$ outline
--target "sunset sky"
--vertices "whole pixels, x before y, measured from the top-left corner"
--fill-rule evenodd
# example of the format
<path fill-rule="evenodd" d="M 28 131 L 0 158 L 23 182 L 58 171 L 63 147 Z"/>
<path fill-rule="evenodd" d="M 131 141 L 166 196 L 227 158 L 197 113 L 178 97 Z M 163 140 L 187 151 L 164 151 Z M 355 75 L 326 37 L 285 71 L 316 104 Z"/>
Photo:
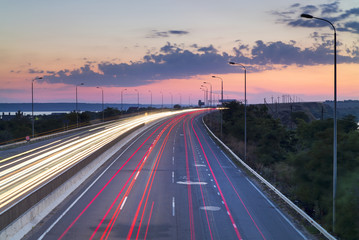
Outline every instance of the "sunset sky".
<path fill-rule="evenodd" d="M 120 91 L 127 88 L 123 100 L 131 104 L 137 101 L 136 88 L 140 93 L 140 103 L 150 103 L 150 90 L 153 94 L 153 104 L 160 104 L 162 91 L 165 104 L 170 102 L 170 92 L 176 104 L 182 96 L 182 104 L 194 104 L 204 96 L 200 88 L 203 81 L 211 82 L 217 99 L 220 92 L 220 80 L 210 77 L 215 74 L 224 80 L 224 98 L 244 99 L 244 75 L 241 67 L 228 65 L 228 61 L 239 62 L 247 67 L 247 97 L 249 103 L 262 103 L 265 97 L 269 103 L 272 96 L 276 99 L 287 93 L 305 101 L 333 100 L 333 31 L 329 24 L 322 21 L 299 18 L 302 12 L 332 21 L 337 30 L 338 64 L 338 100 L 359 100 L 359 9 L 358 0 L 327 1 L 259 0 L 244 1 L 236 0 L 141 0 L 135 1 L 113 0 L 67 0 L 59 1 L 37 0 L 0 0 L 0 103 L 12 103 L 31 102 L 31 80 L 40 77 L 44 79 L 34 81 L 35 102 L 75 102 L 75 85 L 85 83 L 78 88 L 79 102 L 101 102 L 101 93 L 97 86 L 104 89 L 106 103 L 120 103 Z"/>

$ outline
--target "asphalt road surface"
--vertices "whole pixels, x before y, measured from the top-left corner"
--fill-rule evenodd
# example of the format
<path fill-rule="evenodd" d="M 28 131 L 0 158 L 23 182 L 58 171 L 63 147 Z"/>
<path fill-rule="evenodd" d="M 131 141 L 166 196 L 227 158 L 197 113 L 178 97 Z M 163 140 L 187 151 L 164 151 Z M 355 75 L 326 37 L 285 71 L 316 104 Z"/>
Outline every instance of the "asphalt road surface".
<path fill-rule="evenodd" d="M 305 239 L 305 237 L 288 219 L 246 176 L 221 150 L 210 138 L 202 123 L 203 110 L 179 115 L 161 121 L 129 143 L 126 149 L 117 153 L 115 160 L 104 165 L 73 193 L 40 224 L 27 235 L 25 239 L 276 239 Z"/>

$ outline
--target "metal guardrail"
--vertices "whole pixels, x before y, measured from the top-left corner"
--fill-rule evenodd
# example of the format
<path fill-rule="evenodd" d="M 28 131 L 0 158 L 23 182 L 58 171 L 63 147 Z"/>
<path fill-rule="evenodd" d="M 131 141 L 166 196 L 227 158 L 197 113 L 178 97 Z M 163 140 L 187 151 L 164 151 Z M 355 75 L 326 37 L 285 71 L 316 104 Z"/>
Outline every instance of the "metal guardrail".
<path fill-rule="evenodd" d="M 213 133 L 204 122 L 203 117 L 202 119 L 203 124 L 206 128 L 211 134 L 228 152 L 240 163 L 249 171 L 268 187 L 270 189 L 274 192 L 285 202 L 293 209 L 298 213 L 304 218 L 322 234 L 327 238 L 331 240 L 336 240 L 336 238 L 329 233 L 320 225 L 301 209 L 272 185 L 249 166 L 241 159 Z"/>

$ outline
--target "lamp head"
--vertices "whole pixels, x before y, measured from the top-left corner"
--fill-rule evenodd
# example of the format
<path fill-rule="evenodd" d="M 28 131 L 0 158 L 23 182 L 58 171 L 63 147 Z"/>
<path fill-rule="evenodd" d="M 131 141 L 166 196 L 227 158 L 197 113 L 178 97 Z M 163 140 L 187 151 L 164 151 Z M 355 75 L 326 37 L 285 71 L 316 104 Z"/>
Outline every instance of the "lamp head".
<path fill-rule="evenodd" d="M 229 64 L 231 65 L 235 65 L 237 63 L 230 61 Z"/>
<path fill-rule="evenodd" d="M 301 17 L 311 19 L 313 18 L 313 16 L 308 14 L 301 14 Z"/>

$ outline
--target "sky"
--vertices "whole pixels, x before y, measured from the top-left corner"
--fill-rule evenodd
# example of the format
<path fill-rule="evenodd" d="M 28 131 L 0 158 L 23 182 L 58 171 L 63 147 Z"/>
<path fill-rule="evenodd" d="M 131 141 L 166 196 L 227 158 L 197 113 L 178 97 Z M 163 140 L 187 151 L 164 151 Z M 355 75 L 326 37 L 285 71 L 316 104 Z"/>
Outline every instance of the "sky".
<path fill-rule="evenodd" d="M 333 100 L 334 83 L 333 30 L 328 23 L 318 20 L 300 18 L 301 13 L 305 13 L 331 21 L 337 30 L 338 100 L 359 100 L 359 6 L 357 0 L 334 1 L 320 0 L 275 0 L 271 1 L 259 0 L 244 1 L 236 0 L 139 0 L 135 1 L 113 0 L 68 0 L 58 1 L 36 0 L 0 0 L 0 103 L 16 103 L 31 102 L 31 85 L 34 84 L 34 102 L 74 102 L 77 85 L 79 102 L 100 103 L 103 89 L 106 103 L 120 103 L 122 91 L 124 103 L 136 103 L 138 91 L 141 105 L 150 103 L 152 93 L 153 104 L 161 104 L 162 96 L 164 103 L 172 103 L 193 104 L 203 98 L 202 83 L 209 82 L 204 86 L 212 87 L 215 99 L 219 99 L 220 87 L 220 78 L 212 78 L 213 74 L 224 80 L 224 98 L 244 100 L 244 72 L 242 67 L 228 65 L 229 60 L 246 66 L 247 78 L 247 103 L 270 102 L 274 99 L 281 102 L 283 95 L 290 95 L 294 99 L 304 101 L 316 101 Z"/>

